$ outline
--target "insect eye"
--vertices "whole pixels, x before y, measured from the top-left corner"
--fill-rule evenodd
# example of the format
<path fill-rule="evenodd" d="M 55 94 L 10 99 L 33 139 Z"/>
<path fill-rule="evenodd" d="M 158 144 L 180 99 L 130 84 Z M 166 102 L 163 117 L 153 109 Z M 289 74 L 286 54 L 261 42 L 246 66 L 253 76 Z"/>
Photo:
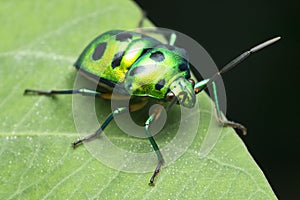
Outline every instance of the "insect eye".
<path fill-rule="evenodd" d="M 188 80 L 192 85 L 193 88 L 195 85 L 195 81 L 192 79 L 188 79 Z"/>

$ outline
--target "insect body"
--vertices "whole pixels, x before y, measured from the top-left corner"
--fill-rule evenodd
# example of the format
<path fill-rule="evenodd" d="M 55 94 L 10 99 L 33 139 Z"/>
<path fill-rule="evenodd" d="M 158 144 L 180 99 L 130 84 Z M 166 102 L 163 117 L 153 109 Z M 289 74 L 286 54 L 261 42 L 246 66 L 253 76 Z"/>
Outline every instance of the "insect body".
<path fill-rule="evenodd" d="M 118 84 L 118 90 L 120 94 L 132 96 L 145 96 L 163 100 L 168 95 L 172 97 L 174 92 L 182 92 L 179 90 L 173 90 L 171 94 L 171 89 L 175 87 L 181 87 L 182 90 L 189 89 L 189 95 L 187 95 L 183 103 L 188 107 L 193 107 L 195 100 L 194 90 L 192 85 L 193 81 L 189 80 L 190 76 L 190 69 L 188 61 L 185 59 L 186 55 L 185 50 L 172 46 L 163 44 L 153 38 L 144 35 L 140 33 L 119 31 L 110 31 L 101 35 L 91 42 L 85 49 L 75 64 L 75 67 L 83 74 L 92 80 L 98 82 L 103 87 L 110 90 Z M 178 98 L 181 96 L 175 94 Z"/>
<path fill-rule="evenodd" d="M 278 37 L 267 41 L 247 51 L 239 56 L 228 64 L 218 73 L 209 79 L 203 80 L 195 84 L 195 81 L 190 78 L 190 69 L 185 50 L 174 46 L 174 41 L 170 41 L 169 44 L 164 44 L 153 38 L 137 32 L 115 30 L 104 33 L 96 38 L 87 46 L 79 57 L 75 64 L 76 69 L 91 81 L 100 85 L 99 90 L 96 91 L 83 88 L 75 90 L 52 90 L 50 91 L 25 89 L 25 94 L 53 95 L 58 94 L 72 94 L 93 95 L 107 99 L 111 98 L 112 91 L 115 87 L 120 97 L 127 98 L 133 97 L 141 100 L 135 104 L 131 104 L 127 107 L 122 107 L 117 109 L 112 112 L 98 130 L 93 134 L 74 142 L 73 145 L 74 148 L 80 144 L 95 138 L 101 133 L 114 117 L 114 116 L 125 112 L 138 110 L 144 106 L 148 98 L 153 98 L 162 101 L 171 101 L 167 108 L 168 110 L 176 101 L 185 107 L 192 108 L 195 104 L 197 94 L 211 84 L 214 91 L 214 98 L 216 105 L 217 114 L 216 118 L 221 125 L 225 126 L 229 126 L 240 129 L 246 134 L 246 128 L 240 124 L 224 119 L 219 109 L 216 85 L 214 81 L 216 77 L 232 68 L 251 54 L 275 42 L 281 38 Z M 149 129 L 150 125 L 157 119 L 161 112 L 161 108 L 154 111 L 146 121 L 144 127 L 148 138 L 157 155 L 158 163 L 153 175 L 150 180 L 150 184 L 154 185 L 154 180 L 164 163 L 163 157 Z"/>

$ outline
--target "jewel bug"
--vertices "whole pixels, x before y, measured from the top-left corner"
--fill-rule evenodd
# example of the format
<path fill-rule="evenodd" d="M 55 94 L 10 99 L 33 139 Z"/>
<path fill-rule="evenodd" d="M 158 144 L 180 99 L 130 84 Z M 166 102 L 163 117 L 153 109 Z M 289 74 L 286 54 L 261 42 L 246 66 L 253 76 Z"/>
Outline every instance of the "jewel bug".
<path fill-rule="evenodd" d="M 112 94 L 112 90 L 116 88 L 119 98 L 129 98 L 133 97 L 138 100 L 129 106 L 118 108 L 111 113 L 96 132 L 72 143 L 74 148 L 83 143 L 96 138 L 116 116 L 126 112 L 132 112 L 140 109 L 144 107 L 150 98 L 169 102 L 166 110 L 170 109 L 176 102 L 181 105 L 188 108 L 193 108 L 196 101 L 196 95 L 211 85 L 213 89 L 213 95 L 215 104 L 217 121 L 223 126 L 228 126 L 239 129 L 246 135 L 246 128 L 242 125 L 235 122 L 229 121 L 223 117 L 219 105 L 215 79 L 222 74 L 230 70 L 253 53 L 279 40 L 281 37 L 276 37 L 260 44 L 243 53 L 231 61 L 226 65 L 217 73 L 210 78 L 195 82 L 191 77 L 191 70 L 188 62 L 185 58 L 186 51 L 175 46 L 176 36 L 174 32 L 170 32 L 170 39 L 168 44 L 163 43 L 150 36 L 145 33 L 138 31 L 131 31 L 114 30 L 103 33 L 93 40 L 83 51 L 73 66 L 85 77 L 89 80 L 99 84 L 97 90 L 91 90 L 86 88 L 67 90 L 41 90 L 25 89 L 24 94 L 50 95 L 67 94 L 73 94 L 90 95 L 106 99 L 110 99 Z M 155 178 L 160 171 L 164 163 L 164 158 L 154 138 L 149 129 L 151 125 L 159 116 L 161 112 L 161 108 L 154 110 L 144 124 L 144 129 L 151 144 L 157 155 L 158 163 L 150 180 L 150 185 L 154 185 Z M 142 23 L 141 21 L 138 26 L 141 27 Z"/>

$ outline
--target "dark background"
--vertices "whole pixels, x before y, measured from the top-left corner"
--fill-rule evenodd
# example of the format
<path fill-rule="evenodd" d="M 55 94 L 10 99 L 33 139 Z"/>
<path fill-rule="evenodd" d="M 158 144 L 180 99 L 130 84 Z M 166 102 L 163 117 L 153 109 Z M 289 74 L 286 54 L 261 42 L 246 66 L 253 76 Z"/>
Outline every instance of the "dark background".
<path fill-rule="evenodd" d="M 299 147 L 300 135 L 298 128 L 299 118 L 299 100 L 298 96 L 300 83 L 298 76 L 300 71 L 297 56 L 299 56 L 299 31 L 297 35 L 299 24 L 299 18 L 296 14 L 300 7 L 296 2 L 286 1 L 259 0 L 211 2 L 205 1 L 192 1 L 135 0 L 146 11 L 149 19 L 157 26 L 176 30 L 190 36 L 200 43 L 209 53 L 219 67 L 219 68 L 243 51 L 265 40 L 279 35 L 283 37 L 281 41 L 250 57 L 238 67 L 223 76 L 227 95 L 227 118 L 243 123 L 248 129 L 248 136 L 242 137 L 250 152 L 267 177 L 274 191 L 279 199 L 300 199 Z"/>

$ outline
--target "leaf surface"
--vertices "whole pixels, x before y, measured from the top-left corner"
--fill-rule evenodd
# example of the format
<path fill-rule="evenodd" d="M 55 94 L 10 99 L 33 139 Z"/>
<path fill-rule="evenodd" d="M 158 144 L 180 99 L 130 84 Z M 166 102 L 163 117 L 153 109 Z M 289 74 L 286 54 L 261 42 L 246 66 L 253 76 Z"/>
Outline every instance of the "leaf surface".
<path fill-rule="evenodd" d="M 191 145 L 180 158 L 164 167 L 157 179 L 155 188 L 147 185 L 153 172 L 141 173 L 129 173 L 113 169 L 103 164 L 82 146 L 74 151 L 69 144 L 79 137 L 74 123 L 72 111 L 72 97 L 67 95 L 54 98 L 42 96 L 22 96 L 25 88 L 48 89 L 71 89 L 77 73 L 72 65 L 85 46 L 99 34 L 112 29 L 130 29 L 135 28 L 141 15 L 141 11 L 136 5 L 129 1 L 112 1 L 108 0 L 96 1 L 53 1 L 46 3 L 31 1 L 15 1 L 1 1 L 0 6 L 1 35 L 0 56 L 1 63 L 0 72 L 0 144 L 0 199 L 83 199 L 87 198 L 110 199 L 235 199 L 277 199 L 262 172 L 254 161 L 241 140 L 231 128 L 224 128 L 214 147 L 205 157 L 201 153 L 202 143 L 207 136 L 208 125 L 213 124 L 213 127 L 219 127 L 212 114 L 212 104 L 210 98 L 204 93 L 199 96 L 201 122 L 196 135 Z M 138 152 L 152 152 L 148 139 L 132 138 L 121 132 L 114 122 L 106 130 L 106 134 L 109 140 L 121 148 Z M 175 108 L 171 111 L 170 118 L 164 129 L 155 137 L 160 147 L 164 145 L 179 127 L 173 121 L 180 114 L 180 110 Z M 96 100 L 98 119 L 102 123 L 109 111 L 109 102 L 102 100 Z M 198 112 L 185 116 L 184 120 L 193 120 Z"/>

